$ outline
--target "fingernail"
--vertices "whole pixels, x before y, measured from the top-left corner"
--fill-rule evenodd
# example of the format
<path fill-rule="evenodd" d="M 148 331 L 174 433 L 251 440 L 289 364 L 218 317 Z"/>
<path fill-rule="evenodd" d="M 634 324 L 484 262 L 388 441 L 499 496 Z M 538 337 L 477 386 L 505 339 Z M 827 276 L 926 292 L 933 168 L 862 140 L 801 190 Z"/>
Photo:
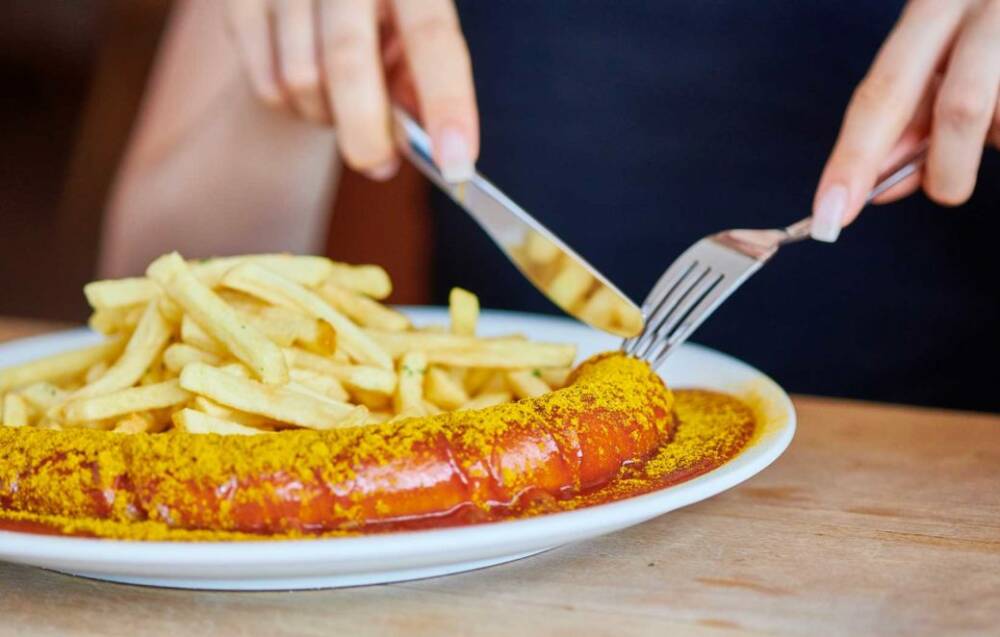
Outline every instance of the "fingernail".
<path fill-rule="evenodd" d="M 471 158 L 470 147 L 463 133 L 456 128 L 448 127 L 440 132 L 435 141 L 435 148 L 442 174 L 445 180 L 452 183 L 467 181 L 473 177 L 475 171 Z"/>
<path fill-rule="evenodd" d="M 373 180 L 382 182 L 387 181 L 396 175 L 399 169 L 400 163 L 398 157 L 393 159 L 366 171 L 364 175 Z"/>
<path fill-rule="evenodd" d="M 826 242 L 835 242 L 840 233 L 848 201 L 848 192 L 845 186 L 837 184 L 827 188 L 819 200 L 814 213 L 810 231 L 813 239 Z"/>

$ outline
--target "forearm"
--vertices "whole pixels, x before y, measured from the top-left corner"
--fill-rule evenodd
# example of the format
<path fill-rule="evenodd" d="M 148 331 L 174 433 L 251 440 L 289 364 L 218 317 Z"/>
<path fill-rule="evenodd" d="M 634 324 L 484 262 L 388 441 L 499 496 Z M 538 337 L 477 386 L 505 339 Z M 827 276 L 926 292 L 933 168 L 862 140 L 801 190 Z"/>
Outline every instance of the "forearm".
<path fill-rule="evenodd" d="M 226 37 L 220 15 L 210 1 L 190 0 L 179 5 L 167 35 L 137 126 L 114 188 L 104 226 L 100 270 L 103 277 L 138 273 L 154 256 L 175 249 L 191 257 L 254 251 L 315 251 L 322 246 L 330 195 L 337 170 L 333 133 L 273 111 L 258 102 L 244 80 L 235 51 Z"/>

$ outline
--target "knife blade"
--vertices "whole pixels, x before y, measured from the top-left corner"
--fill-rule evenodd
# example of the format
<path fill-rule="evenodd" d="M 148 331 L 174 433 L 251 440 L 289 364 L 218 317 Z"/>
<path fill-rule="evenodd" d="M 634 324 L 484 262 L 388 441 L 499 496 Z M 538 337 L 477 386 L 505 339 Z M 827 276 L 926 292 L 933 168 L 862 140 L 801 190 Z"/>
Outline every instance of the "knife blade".
<path fill-rule="evenodd" d="M 623 337 L 635 336 L 643 330 L 644 320 L 640 309 L 602 274 L 478 172 L 470 180 L 455 184 L 446 181 L 432 159 L 430 138 L 417 122 L 397 107 L 394 111 L 395 133 L 403 154 L 428 178 L 469 214 L 491 238 L 523 275 L 545 296 L 568 314 L 595 328 Z"/>

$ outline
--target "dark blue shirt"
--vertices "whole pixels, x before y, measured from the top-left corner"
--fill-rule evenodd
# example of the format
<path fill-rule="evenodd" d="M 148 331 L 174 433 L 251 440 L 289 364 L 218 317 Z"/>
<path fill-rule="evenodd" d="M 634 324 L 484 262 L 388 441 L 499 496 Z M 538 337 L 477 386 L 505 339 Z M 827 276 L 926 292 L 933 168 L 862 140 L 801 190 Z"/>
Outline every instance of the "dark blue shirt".
<path fill-rule="evenodd" d="M 693 240 L 721 228 L 782 226 L 808 215 L 817 178 L 834 140 L 847 101 L 898 14 L 901 1 L 855 4 L 829 0 L 794 2 L 726 0 L 687 2 L 508 0 L 504 2 L 468 1 L 458 4 L 472 54 L 482 121 L 481 171 L 635 298 L 641 299 L 664 268 Z M 996 236 L 1000 206 L 1000 161 L 988 150 L 974 200 L 958 211 L 939 209 L 919 194 L 901 203 L 870 209 L 832 245 L 811 242 L 787 248 L 727 302 L 697 333 L 695 340 L 734 354 L 763 369 L 792 391 L 993 410 L 1000 408 L 1000 375 L 996 370 L 1000 308 Z M 547 312 L 557 311 L 514 270 L 467 216 L 437 196 L 437 301 L 456 283 L 481 292 L 484 306 Z"/>

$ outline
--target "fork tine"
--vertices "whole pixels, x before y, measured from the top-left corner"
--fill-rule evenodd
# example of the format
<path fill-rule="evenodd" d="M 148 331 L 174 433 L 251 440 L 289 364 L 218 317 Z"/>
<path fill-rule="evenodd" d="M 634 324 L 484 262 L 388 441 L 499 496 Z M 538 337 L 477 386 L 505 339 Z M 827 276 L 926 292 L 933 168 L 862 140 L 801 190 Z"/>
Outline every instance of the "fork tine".
<path fill-rule="evenodd" d="M 622 345 L 627 353 L 637 356 L 636 352 L 645 345 L 650 336 L 649 323 L 655 319 L 657 311 L 661 308 L 666 301 L 698 266 L 698 261 L 687 261 L 683 259 L 678 259 L 671 264 L 657 282 L 642 304 L 642 312 L 646 322 L 641 334 L 630 339 Z"/>
<path fill-rule="evenodd" d="M 645 326 L 642 333 L 634 337 L 625 340 L 622 346 L 623 351 L 633 355 L 639 344 L 648 334 L 648 326 L 656 309 L 661 306 L 666 297 L 686 278 L 697 265 L 697 261 L 684 260 L 683 256 L 674 261 L 661 276 L 645 299 L 641 309 L 645 319 Z"/>
<path fill-rule="evenodd" d="M 702 281 L 709 272 L 709 268 L 695 260 L 681 278 L 658 301 L 647 319 L 646 328 L 633 349 L 633 354 L 641 358 L 645 358 L 646 352 L 658 339 L 657 328 L 675 312 L 677 308 Z"/>
<path fill-rule="evenodd" d="M 685 252 L 668 267 L 658 280 L 645 299 L 643 305 L 643 309 L 652 311 L 654 305 L 659 305 L 664 295 L 676 286 L 678 282 L 686 276 L 693 268 L 697 267 L 698 263 L 697 259 L 688 259 L 688 252 Z"/>
<path fill-rule="evenodd" d="M 707 266 L 699 272 L 697 279 L 672 305 L 667 312 L 661 312 L 657 318 L 649 322 L 650 337 L 647 342 L 647 346 L 640 351 L 640 357 L 650 361 L 655 351 L 659 350 L 661 343 L 668 339 L 673 330 L 684 321 L 691 311 L 705 296 L 711 292 L 722 279 L 722 275 Z"/>
<path fill-rule="evenodd" d="M 734 280 L 720 277 L 716 282 L 691 309 L 671 333 L 665 333 L 666 338 L 662 339 L 662 345 L 654 355 L 647 358 L 652 368 L 656 369 L 663 364 L 673 349 L 680 344 L 686 341 L 689 335 L 695 331 L 714 311 L 720 304 L 740 286 L 745 277 Z"/>
<path fill-rule="evenodd" d="M 669 341 L 673 334 L 687 323 L 693 312 L 700 307 L 703 300 L 710 296 L 724 281 L 725 276 L 717 271 L 709 270 L 696 287 L 678 304 L 676 309 L 657 326 L 656 333 L 656 342 Z"/>

